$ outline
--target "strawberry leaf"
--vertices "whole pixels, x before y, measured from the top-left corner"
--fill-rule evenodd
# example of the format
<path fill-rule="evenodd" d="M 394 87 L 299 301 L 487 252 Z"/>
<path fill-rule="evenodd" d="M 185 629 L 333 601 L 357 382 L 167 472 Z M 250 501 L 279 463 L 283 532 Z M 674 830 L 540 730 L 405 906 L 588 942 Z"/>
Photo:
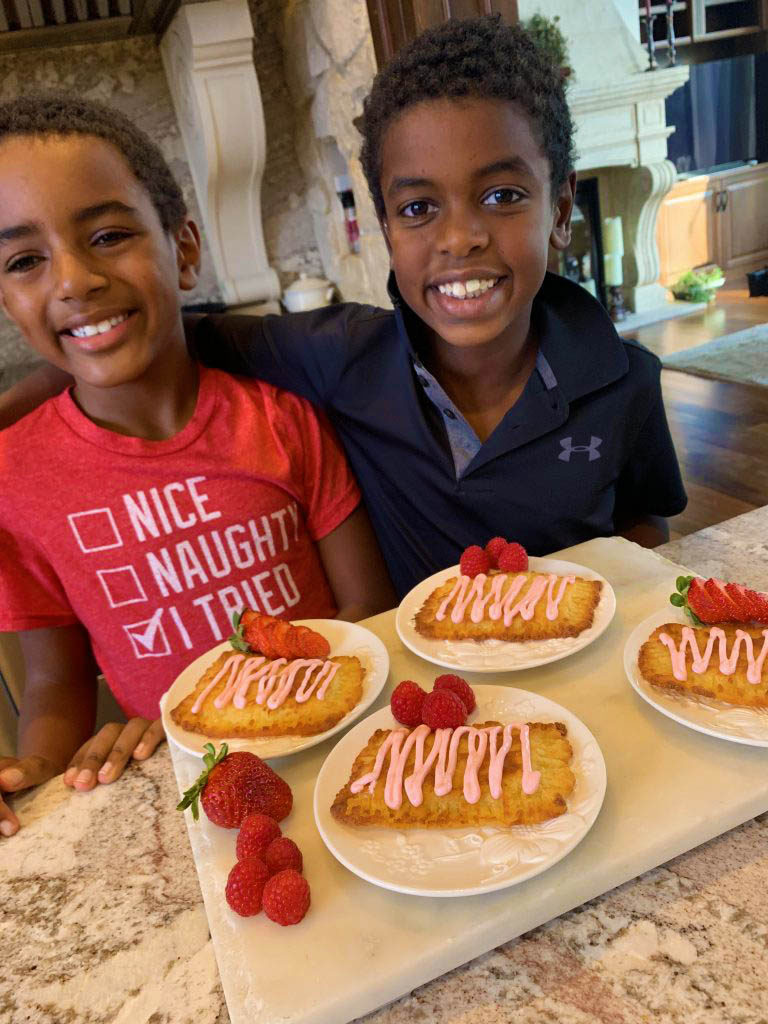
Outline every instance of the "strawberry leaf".
<path fill-rule="evenodd" d="M 183 796 L 176 809 L 182 811 L 191 808 L 194 821 L 199 820 L 199 809 L 198 804 L 199 798 L 207 783 L 210 771 L 228 755 L 228 745 L 224 742 L 217 755 L 214 745 L 210 743 L 205 743 L 204 748 L 207 752 L 203 757 L 205 768 L 192 786 L 184 792 Z"/>
<path fill-rule="evenodd" d="M 691 607 L 687 596 L 692 582 L 695 577 L 691 575 L 686 576 L 679 576 L 676 580 L 676 591 L 670 595 L 669 600 L 672 605 L 683 610 L 694 625 L 701 626 L 705 624 L 702 621 L 696 614 Z"/>
<path fill-rule="evenodd" d="M 243 611 L 233 613 L 232 618 L 232 622 L 234 633 L 228 637 L 228 641 L 234 650 L 244 654 L 252 653 L 252 649 L 243 636 L 242 627 L 241 623 Z"/>

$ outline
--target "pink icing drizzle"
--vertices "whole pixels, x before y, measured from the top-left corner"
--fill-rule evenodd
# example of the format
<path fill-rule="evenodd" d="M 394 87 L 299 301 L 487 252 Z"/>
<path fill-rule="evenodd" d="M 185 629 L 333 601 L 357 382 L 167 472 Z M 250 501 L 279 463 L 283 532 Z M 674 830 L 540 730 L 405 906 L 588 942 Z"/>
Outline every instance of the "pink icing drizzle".
<path fill-rule="evenodd" d="M 331 682 L 339 669 L 339 663 L 320 659 L 298 659 L 288 662 L 284 657 L 267 663 L 264 657 L 247 658 L 242 654 L 233 654 L 227 660 L 211 682 L 205 687 L 191 708 L 192 713 L 198 713 L 206 697 L 228 672 L 227 684 L 213 702 L 217 710 L 226 707 L 231 700 L 236 709 L 245 708 L 248 691 L 253 682 L 259 682 L 255 702 L 272 710 L 281 706 L 288 697 L 301 670 L 305 670 L 297 687 L 294 700 L 298 703 L 305 702 L 315 695 L 318 700 L 323 699 Z M 310 681 L 313 672 L 316 667 L 320 669 Z"/>
<path fill-rule="evenodd" d="M 738 663 L 740 647 L 745 644 L 748 667 L 747 672 L 747 681 L 755 686 L 761 682 L 763 665 L 768 655 L 768 629 L 762 630 L 763 644 L 759 655 L 755 658 L 752 636 L 741 629 L 736 629 L 730 656 L 727 649 L 727 636 L 722 628 L 714 626 L 709 629 L 707 643 L 703 654 L 699 650 L 696 631 L 688 626 L 683 626 L 679 647 L 667 633 L 659 633 L 659 641 L 668 648 L 674 677 L 681 682 L 687 679 L 686 648 L 690 650 L 692 657 L 692 670 L 696 675 L 706 671 L 716 642 L 718 643 L 719 669 L 723 675 L 732 675 L 735 671 Z"/>
<path fill-rule="evenodd" d="M 512 730 L 519 729 L 523 765 L 522 789 L 528 796 L 537 791 L 540 781 L 540 772 L 532 770 L 531 761 L 529 727 L 527 723 L 510 723 L 504 726 L 491 726 L 479 729 L 467 726 L 435 730 L 431 749 L 425 758 L 425 741 L 432 731 L 424 724 L 409 732 L 403 729 L 392 730 L 378 750 L 373 769 L 350 784 L 352 794 L 360 793 L 367 785 L 369 793 L 373 793 L 388 753 L 389 766 L 385 782 L 384 802 L 391 809 L 396 810 L 401 806 L 404 792 L 412 806 L 419 806 L 423 800 L 423 781 L 434 770 L 434 793 L 439 797 L 447 795 L 452 789 L 461 737 L 467 733 L 468 753 L 463 782 L 463 796 L 472 805 L 480 799 L 481 789 L 479 771 L 490 743 L 488 780 L 491 797 L 500 798 L 503 765 L 512 743 Z M 406 779 L 402 778 L 409 755 L 414 746 L 414 770 Z M 500 748 L 498 742 L 500 732 L 504 735 Z"/>
<path fill-rule="evenodd" d="M 504 626 L 508 627 L 517 614 L 527 621 L 532 618 L 539 600 L 546 590 L 547 594 L 546 616 L 550 621 L 556 619 L 567 586 L 575 581 L 575 576 L 559 577 L 555 574 L 535 576 L 525 594 L 516 601 L 528 577 L 521 574 L 512 579 L 505 593 L 503 589 L 507 577 L 504 573 L 489 577 L 484 574 L 479 574 L 473 578 L 463 575 L 458 578 L 451 591 L 438 608 L 435 617 L 439 622 L 445 618 L 450 602 L 455 601 L 450 617 L 454 624 L 463 623 L 466 610 L 471 603 L 470 616 L 471 622 L 479 623 L 487 613 L 491 621 L 496 621 L 503 615 Z M 490 578 L 490 586 L 485 593 L 485 584 Z"/>

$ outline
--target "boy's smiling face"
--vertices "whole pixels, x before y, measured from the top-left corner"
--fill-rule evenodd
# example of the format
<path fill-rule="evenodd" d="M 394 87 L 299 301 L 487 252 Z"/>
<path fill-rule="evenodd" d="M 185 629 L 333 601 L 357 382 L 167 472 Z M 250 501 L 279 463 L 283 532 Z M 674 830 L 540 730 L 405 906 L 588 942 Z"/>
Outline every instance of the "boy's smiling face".
<path fill-rule="evenodd" d="M 0 143 L 0 291 L 4 310 L 14 320 L 33 349 L 87 386 L 100 388 L 116 386 L 139 379 L 171 343 L 183 345 L 179 293 L 195 286 L 200 237 L 190 221 L 171 234 L 164 230 L 149 195 L 114 145 L 92 136 L 11 136 Z"/>
<path fill-rule="evenodd" d="M 527 335 L 532 302 L 545 276 L 549 244 L 563 250 L 570 240 L 570 217 L 573 201 L 573 175 L 554 196 L 550 189 L 550 165 L 534 134 L 529 118 L 511 101 L 471 98 L 429 100 L 407 108 L 386 130 L 381 153 L 381 187 L 385 205 L 383 227 L 401 294 L 410 308 L 446 343 L 463 348 L 506 340 L 522 342 Z"/>

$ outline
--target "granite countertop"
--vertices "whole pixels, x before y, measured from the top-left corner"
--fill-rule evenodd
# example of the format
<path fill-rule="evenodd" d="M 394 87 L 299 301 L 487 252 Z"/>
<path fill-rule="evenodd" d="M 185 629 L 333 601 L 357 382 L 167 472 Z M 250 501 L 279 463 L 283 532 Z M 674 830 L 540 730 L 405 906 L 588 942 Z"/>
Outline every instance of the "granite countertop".
<path fill-rule="evenodd" d="M 176 787 L 167 747 L 145 763 L 133 766 L 121 782 L 84 795 L 65 789 L 59 777 L 15 802 L 24 827 L 15 837 L 0 843 L 0 936 L 5 954 L 0 986 L 0 1022 L 16 1024 L 229 1024 L 184 822 L 175 811 Z M 365 1024 L 403 1024 L 417 1020 L 439 1024 L 689 1024 L 760 1024 L 768 1018 L 768 813 L 427 984 L 364 1018 Z M 659 553 L 704 575 L 719 575 L 764 589 L 768 566 L 768 506 L 656 549 Z"/>

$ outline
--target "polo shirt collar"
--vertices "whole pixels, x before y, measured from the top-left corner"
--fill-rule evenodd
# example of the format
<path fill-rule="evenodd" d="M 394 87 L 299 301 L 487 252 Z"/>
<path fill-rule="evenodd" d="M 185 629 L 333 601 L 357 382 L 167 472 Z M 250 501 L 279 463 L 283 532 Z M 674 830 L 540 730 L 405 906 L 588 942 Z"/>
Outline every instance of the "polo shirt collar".
<path fill-rule="evenodd" d="M 534 303 L 533 316 L 540 337 L 540 350 L 566 402 L 572 401 L 618 380 L 628 372 L 629 362 L 621 339 L 603 306 L 579 285 L 548 272 Z M 388 277 L 387 290 L 395 310 L 399 333 L 415 363 L 421 361 L 413 342 L 412 332 L 418 331 L 419 320 L 403 300 L 393 270 Z M 545 377 L 546 387 L 550 389 L 552 381 Z"/>

